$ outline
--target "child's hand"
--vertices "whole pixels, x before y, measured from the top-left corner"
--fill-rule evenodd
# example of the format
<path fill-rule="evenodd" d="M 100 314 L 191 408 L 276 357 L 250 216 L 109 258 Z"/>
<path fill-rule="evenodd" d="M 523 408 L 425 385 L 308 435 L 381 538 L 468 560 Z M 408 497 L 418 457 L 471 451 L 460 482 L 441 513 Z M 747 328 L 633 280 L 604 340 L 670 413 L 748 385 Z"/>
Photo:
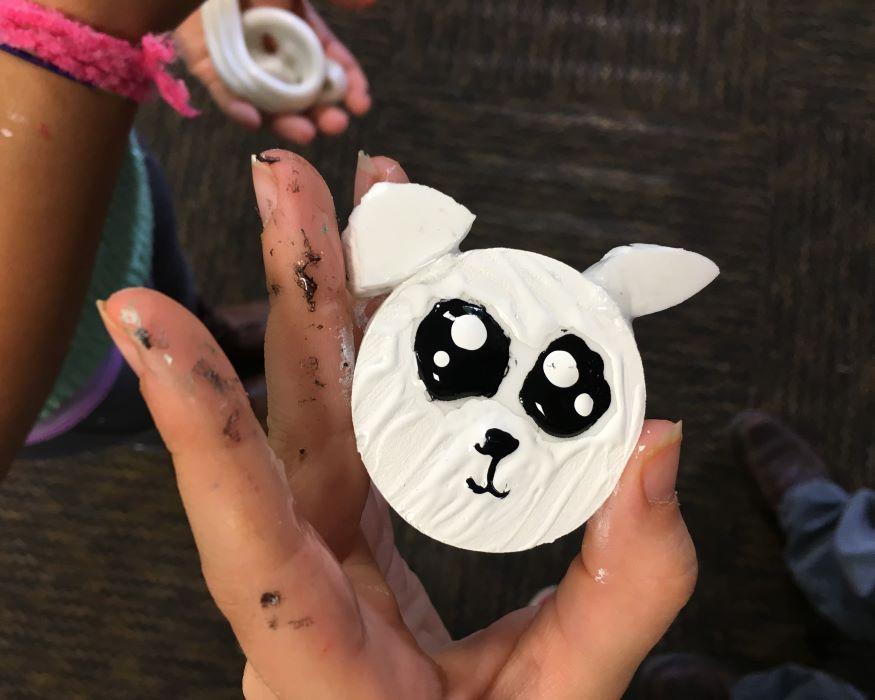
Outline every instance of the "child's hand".
<path fill-rule="evenodd" d="M 255 106 L 230 92 L 219 77 L 210 59 L 199 10 L 182 23 L 176 32 L 176 38 L 189 71 L 206 86 L 216 103 L 226 115 L 246 128 L 257 130 L 266 123 L 280 137 L 304 146 L 315 138 L 317 131 L 331 136 L 343 133 L 347 128 L 349 117 L 342 107 L 327 105 L 315 106 L 305 114 L 288 114 L 262 115 Z M 347 74 L 348 88 L 343 104 L 352 115 L 361 116 L 370 109 L 371 103 L 367 78 L 354 56 L 336 37 L 310 3 L 306 0 L 251 0 L 248 6 L 272 6 L 299 11 L 321 40 L 327 56 L 343 66 Z M 373 0 L 335 0 L 335 4 L 352 8 L 370 6 Z"/>
<path fill-rule="evenodd" d="M 266 340 L 266 366 L 269 395 L 269 437 L 264 434 L 231 367 L 203 326 L 179 305 L 149 290 L 128 290 L 115 294 L 102 309 L 109 331 L 141 379 L 141 388 L 174 461 L 179 487 L 201 557 L 204 575 L 215 601 L 230 622 L 248 660 L 243 682 L 246 698 L 619 698 L 638 665 L 666 630 L 692 592 L 697 570 L 695 551 L 680 514 L 674 490 L 680 447 L 680 427 L 663 421 L 647 421 L 639 444 L 613 496 L 588 524 L 582 548 L 555 594 L 540 606 L 515 611 L 474 636 L 452 643 L 422 587 L 396 550 L 385 504 L 374 494 L 356 449 L 348 404 L 356 317 L 348 294 L 333 202 L 324 181 L 308 162 L 287 152 L 271 151 L 254 169 L 264 227 L 263 245 L 267 284 L 272 304 Z M 405 180 L 403 169 L 388 159 L 363 159 L 355 182 L 358 197 L 379 179 Z"/>

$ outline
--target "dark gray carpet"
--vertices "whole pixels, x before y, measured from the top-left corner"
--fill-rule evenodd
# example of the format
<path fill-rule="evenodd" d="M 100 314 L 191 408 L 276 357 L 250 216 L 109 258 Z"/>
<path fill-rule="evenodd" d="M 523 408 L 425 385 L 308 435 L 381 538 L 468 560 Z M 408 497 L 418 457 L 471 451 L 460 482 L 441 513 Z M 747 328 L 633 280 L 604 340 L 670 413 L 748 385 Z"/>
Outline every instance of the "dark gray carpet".
<path fill-rule="evenodd" d="M 873 330 L 875 227 L 875 9 L 869 0 L 594 0 L 425 0 L 415 3 L 383 3 L 360 17 L 330 13 L 371 74 L 376 100 L 374 114 L 341 138 L 306 151 L 333 186 L 342 219 L 348 213 L 356 151 L 397 156 L 415 179 L 450 192 L 481 216 L 468 246 L 499 245 L 537 250 L 583 268 L 612 246 L 631 241 L 657 242 L 700 250 L 722 265 L 723 275 L 709 290 L 676 310 L 640 320 L 637 331 L 649 380 L 650 416 L 685 419 L 685 447 L 679 491 L 702 560 L 699 589 L 661 647 L 714 654 L 743 671 L 792 660 L 828 668 L 875 692 L 871 668 L 874 649 L 844 643 L 811 613 L 781 565 L 781 539 L 763 502 L 728 450 L 724 426 L 737 409 L 758 405 L 783 415 L 823 451 L 837 480 L 850 489 L 875 483 Z M 20 463 L 0 494 L 0 695 L 12 697 L 236 697 L 242 660 L 206 595 L 167 459 L 159 449 L 121 448 L 76 459 Z M 139 125 L 167 169 L 178 200 L 181 233 L 206 297 L 215 302 L 255 298 L 263 293 L 257 221 L 248 178 L 248 154 L 277 143 L 269 135 L 245 136 L 213 111 L 194 123 L 182 123 L 164 108 L 148 108 Z M 465 634 L 496 618 L 560 577 L 579 546 L 579 533 L 531 553 L 498 557 L 453 551 L 401 527 L 401 545 L 455 634 Z"/>

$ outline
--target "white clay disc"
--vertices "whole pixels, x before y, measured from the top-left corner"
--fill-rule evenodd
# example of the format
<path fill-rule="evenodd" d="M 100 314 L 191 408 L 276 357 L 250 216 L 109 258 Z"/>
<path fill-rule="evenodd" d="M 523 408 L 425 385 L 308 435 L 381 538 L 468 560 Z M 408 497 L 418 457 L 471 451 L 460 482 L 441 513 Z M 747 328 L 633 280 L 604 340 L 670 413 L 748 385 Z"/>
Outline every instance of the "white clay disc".
<path fill-rule="evenodd" d="M 396 288 L 371 321 L 357 357 L 351 406 L 358 447 L 372 480 L 391 506 L 416 529 L 441 542 L 461 548 L 490 552 L 522 551 L 554 540 L 581 526 L 611 494 L 638 440 L 644 417 L 645 389 L 642 365 L 629 322 L 606 291 L 563 263 L 532 253 L 494 248 L 442 257 Z M 432 399 L 423 375 L 434 391 L 442 391 L 469 363 L 474 369 L 465 376 L 475 383 L 490 375 L 500 382 L 494 394 L 444 400 Z M 444 335 L 416 336 L 422 323 L 446 305 L 448 299 L 482 308 L 492 321 L 486 324 L 475 314 L 456 330 L 457 321 L 437 319 Z M 569 424 L 595 422 L 577 435 L 562 438 L 544 431 L 531 415 L 551 416 L 558 405 Z M 495 347 L 506 348 L 506 367 L 491 364 L 478 373 L 475 361 Z M 521 391 L 530 399 L 528 412 L 521 399 Z M 491 483 L 487 474 L 497 458 Z M 502 333 L 510 343 L 494 342 Z M 558 397 L 553 407 L 544 398 Z M 419 364 L 413 345 L 420 347 Z"/>

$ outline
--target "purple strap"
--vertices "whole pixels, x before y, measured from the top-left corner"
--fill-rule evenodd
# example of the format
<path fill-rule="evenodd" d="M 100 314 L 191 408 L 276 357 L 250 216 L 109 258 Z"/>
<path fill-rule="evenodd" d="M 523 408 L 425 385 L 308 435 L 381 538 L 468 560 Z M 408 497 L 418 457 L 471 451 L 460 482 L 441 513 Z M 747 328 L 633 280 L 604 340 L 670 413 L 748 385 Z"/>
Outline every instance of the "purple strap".
<path fill-rule="evenodd" d="M 125 362 L 117 349 L 113 344 L 99 369 L 87 384 L 80 389 L 64 406 L 47 419 L 36 424 L 28 436 L 25 444 L 29 446 L 50 440 L 68 431 L 83 421 L 106 399 L 113 387 Z"/>

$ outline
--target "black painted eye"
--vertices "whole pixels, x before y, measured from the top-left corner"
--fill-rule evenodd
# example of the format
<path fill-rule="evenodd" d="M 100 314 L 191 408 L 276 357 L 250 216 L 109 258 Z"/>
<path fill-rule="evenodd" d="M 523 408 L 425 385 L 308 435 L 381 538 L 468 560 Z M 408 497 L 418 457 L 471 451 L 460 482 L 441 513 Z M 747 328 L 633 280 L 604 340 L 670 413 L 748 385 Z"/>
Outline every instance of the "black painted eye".
<path fill-rule="evenodd" d="M 484 307 L 458 299 L 439 301 L 420 324 L 417 330 L 414 345 L 419 374 L 430 396 L 437 400 L 450 400 L 475 396 L 491 397 L 496 393 L 507 370 L 509 361 L 509 338 Z"/>
<path fill-rule="evenodd" d="M 574 335 L 568 334 L 552 342 L 539 357 L 535 365 L 526 378 L 519 396 L 525 410 L 541 429 L 556 437 L 573 437 L 581 434 L 597 422 L 611 405 L 611 390 L 604 377 L 604 363 L 600 355 L 589 348 L 585 341 Z"/>

